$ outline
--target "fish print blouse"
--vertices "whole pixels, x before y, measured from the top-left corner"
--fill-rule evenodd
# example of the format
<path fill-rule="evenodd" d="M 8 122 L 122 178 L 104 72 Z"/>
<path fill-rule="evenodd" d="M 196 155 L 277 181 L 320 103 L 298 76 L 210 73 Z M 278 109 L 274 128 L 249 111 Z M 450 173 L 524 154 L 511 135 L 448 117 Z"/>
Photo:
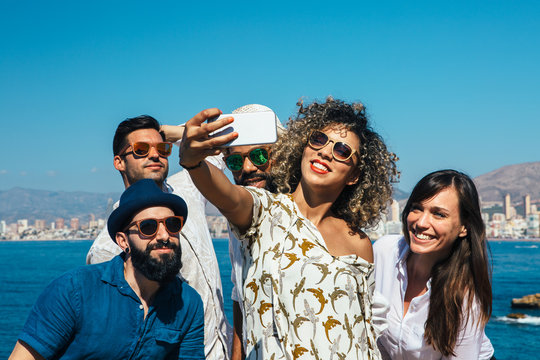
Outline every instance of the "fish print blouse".
<path fill-rule="evenodd" d="M 290 195 L 271 193 L 265 190 L 248 187 L 254 199 L 252 226 L 242 235 L 236 228 L 232 229 L 241 241 L 245 264 L 243 271 L 243 302 L 245 317 L 244 321 L 247 337 L 246 359 L 380 359 L 372 323 L 372 298 L 374 287 L 374 265 L 355 255 L 334 257 L 328 252 L 321 234 L 309 220 L 303 217 Z"/>

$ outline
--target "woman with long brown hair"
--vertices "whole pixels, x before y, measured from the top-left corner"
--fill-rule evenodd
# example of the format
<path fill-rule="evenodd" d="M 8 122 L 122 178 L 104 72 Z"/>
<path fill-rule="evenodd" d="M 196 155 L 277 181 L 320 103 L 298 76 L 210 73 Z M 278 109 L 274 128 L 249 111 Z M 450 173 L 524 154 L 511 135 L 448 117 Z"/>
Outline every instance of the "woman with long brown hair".
<path fill-rule="evenodd" d="M 442 170 L 425 175 L 414 188 L 402 213 L 403 236 L 386 236 L 376 241 L 374 246 L 376 287 L 389 301 L 391 305 L 387 316 L 388 328 L 377 341 L 382 354 L 392 359 L 491 359 L 494 351 L 483 330 L 491 315 L 492 301 L 489 255 L 477 190 L 472 180 L 465 174 L 452 170 Z"/>

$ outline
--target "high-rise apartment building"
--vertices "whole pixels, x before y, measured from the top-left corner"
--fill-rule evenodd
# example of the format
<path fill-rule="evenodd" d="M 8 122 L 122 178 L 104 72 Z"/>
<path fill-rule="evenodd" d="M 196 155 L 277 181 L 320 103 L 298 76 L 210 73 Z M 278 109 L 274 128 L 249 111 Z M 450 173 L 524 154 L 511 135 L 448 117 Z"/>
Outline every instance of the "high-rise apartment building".
<path fill-rule="evenodd" d="M 17 233 L 21 233 L 26 229 L 28 228 L 28 220 L 26 219 L 21 219 L 17 220 Z"/>
<path fill-rule="evenodd" d="M 531 206 L 530 195 L 528 194 L 523 197 L 523 204 L 524 210 L 523 208 L 524 214 L 523 213 L 525 219 L 531 212 Z"/>
<path fill-rule="evenodd" d="M 79 230 L 80 226 L 79 223 L 79 219 L 77 218 L 71 218 L 70 223 L 70 229 L 73 230 Z"/>
<path fill-rule="evenodd" d="M 36 218 L 34 228 L 35 226 L 36 230 L 45 230 L 46 226 L 46 224 L 45 220 L 41 219 L 37 219 Z"/>
<path fill-rule="evenodd" d="M 397 202 L 394 198 L 392 201 L 391 207 L 392 217 L 392 222 L 400 222 L 400 207 L 398 201 Z"/>
<path fill-rule="evenodd" d="M 511 210 L 511 201 L 510 194 L 506 194 L 505 198 L 504 199 L 504 206 L 503 204 L 504 209 L 503 209 L 505 216 L 506 220 L 512 219 L 510 218 L 512 217 Z"/>
<path fill-rule="evenodd" d="M 65 220 L 62 218 L 57 218 L 55 222 L 55 228 L 58 230 L 64 229 L 65 225 Z"/>

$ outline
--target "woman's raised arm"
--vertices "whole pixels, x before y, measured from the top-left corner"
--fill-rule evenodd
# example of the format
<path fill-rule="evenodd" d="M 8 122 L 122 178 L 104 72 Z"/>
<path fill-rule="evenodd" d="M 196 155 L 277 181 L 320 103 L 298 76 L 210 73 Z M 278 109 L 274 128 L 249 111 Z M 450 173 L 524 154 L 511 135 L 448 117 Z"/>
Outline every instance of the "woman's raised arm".
<path fill-rule="evenodd" d="M 220 151 L 219 147 L 233 140 L 238 137 L 237 132 L 210 138 L 209 134 L 233 122 L 233 117 L 224 118 L 207 124 L 205 120 L 220 116 L 221 110 L 214 108 L 201 111 L 186 123 L 180 148 L 180 165 L 188 170 L 193 182 L 206 199 L 216 206 L 227 219 L 241 231 L 247 230 L 251 223 L 252 215 L 253 199 L 247 190 L 240 186 L 232 184 L 222 171 L 204 160 L 208 156 L 218 155 Z"/>

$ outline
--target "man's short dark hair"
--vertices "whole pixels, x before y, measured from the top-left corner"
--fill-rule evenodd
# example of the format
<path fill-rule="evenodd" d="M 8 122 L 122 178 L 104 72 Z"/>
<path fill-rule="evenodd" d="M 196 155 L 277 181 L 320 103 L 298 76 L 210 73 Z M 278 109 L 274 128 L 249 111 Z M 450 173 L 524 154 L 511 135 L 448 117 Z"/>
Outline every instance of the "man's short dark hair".
<path fill-rule="evenodd" d="M 158 121 L 154 118 L 148 115 L 143 115 L 135 117 L 126 119 L 119 124 L 116 130 L 113 140 L 113 154 L 118 156 L 120 152 L 127 144 L 127 137 L 131 132 L 142 129 L 154 129 L 159 132 L 164 141 L 165 139 L 164 133 L 160 131 L 160 125 Z"/>

